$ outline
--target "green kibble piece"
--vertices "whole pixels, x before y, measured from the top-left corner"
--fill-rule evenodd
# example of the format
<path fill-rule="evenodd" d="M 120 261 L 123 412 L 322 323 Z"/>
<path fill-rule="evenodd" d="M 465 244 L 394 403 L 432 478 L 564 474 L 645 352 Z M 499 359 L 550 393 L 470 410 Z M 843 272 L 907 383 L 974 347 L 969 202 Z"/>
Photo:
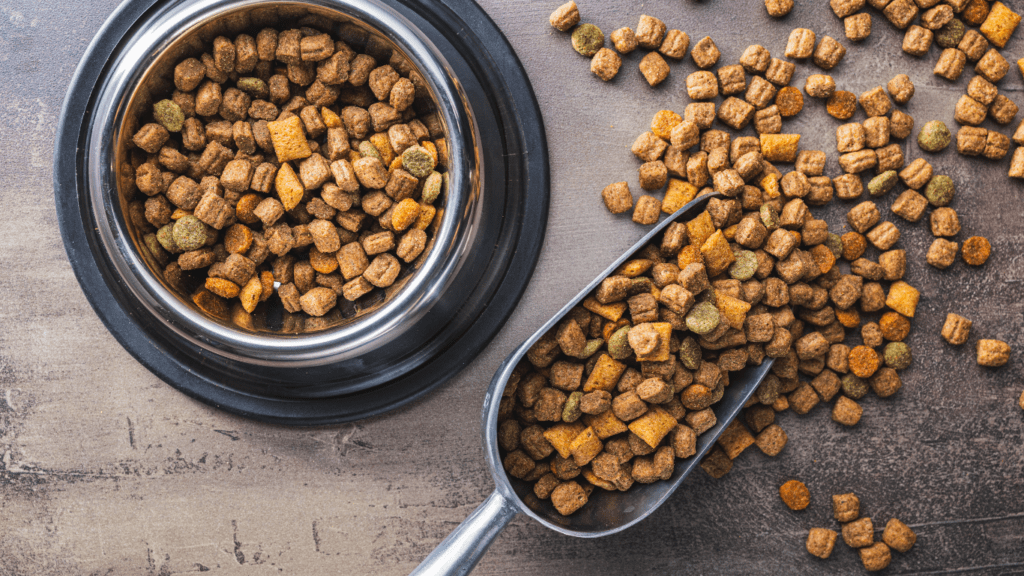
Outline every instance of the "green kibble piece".
<path fill-rule="evenodd" d="M 894 170 L 889 170 L 874 177 L 869 181 L 868 186 L 869 195 L 873 197 L 881 196 L 887 193 L 893 189 L 898 181 L 898 173 Z"/>
<path fill-rule="evenodd" d="M 574 422 L 580 418 L 582 414 L 580 407 L 583 395 L 583 391 L 575 391 L 570 394 L 564 406 L 562 416 L 562 421 L 569 423 Z"/>
<path fill-rule="evenodd" d="M 178 253 L 182 251 L 175 242 L 173 234 L 174 223 L 169 223 L 158 230 L 156 234 L 157 240 L 166 251 L 173 254 Z"/>
<path fill-rule="evenodd" d="M 574 30 L 571 36 L 572 46 L 577 52 L 586 57 L 592 57 L 603 47 L 605 38 L 603 33 L 597 26 L 587 23 L 579 26 Z"/>
<path fill-rule="evenodd" d="M 434 171 L 428 176 L 424 182 L 421 199 L 423 203 L 431 204 L 440 196 L 444 179 L 440 173 Z"/>
<path fill-rule="evenodd" d="M 239 79 L 236 85 L 238 89 L 256 98 L 261 99 L 266 98 L 269 94 L 269 90 L 267 85 L 262 79 L 254 77 L 245 77 Z"/>
<path fill-rule="evenodd" d="M 760 209 L 760 216 L 762 224 L 770 231 L 773 231 L 778 228 L 779 222 L 779 216 L 776 210 L 770 204 L 763 204 Z"/>
<path fill-rule="evenodd" d="M 937 207 L 943 207 L 949 205 L 953 200 L 955 193 L 955 186 L 953 181 L 949 176 L 943 175 L 937 175 L 932 178 L 927 185 L 925 191 L 925 196 L 931 205 Z"/>
<path fill-rule="evenodd" d="M 630 285 L 629 294 L 638 294 L 651 292 L 654 287 L 653 281 L 648 277 L 639 277 L 637 278 L 633 278 Z"/>
<path fill-rule="evenodd" d="M 938 152 L 946 148 L 951 142 L 952 136 L 947 126 L 941 121 L 934 120 L 926 123 L 922 128 L 918 135 L 918 143 L 920 148 L 927 152 Z"/>
<path fill-rule="evenodd" d="M 630 357 L 634 353 L 628 341 L 629 326 L 624 326 L 613 332 L 608 341 L 608 352 L 611 357 L 616 360 L 622 360 Z"/>
<path fill-rule="evenodd" d="M 604 346 L 605 342 L 602 338 L 588 340 L 585 345 L 582 353 L 580 356 L 581 359 L 587 359 L 597 352 Z"/>
<path fill-rule="evenodd" d="M 825 242 L 826 247 L 828 248 L 837 259 L 840 258 L 843 252 L 843 245 L 841 237 L 835 233 L 829 232 Z"/>
<path fill-rule="evenodd" d="M 697 370 L 700 366 L 702 359 L 702 351 L 696 339 L 688 335 L 680 344 L 680 348 L 678 354 L 680 360 L 685 368 L 689 370 Z"/>
<path fill-rule="evenodd" d="M 372 157 L 378 159 L 383 163 L 384 161 L 378 149 L 369 141 L 361 141 L 357 149 L 359 153 L 362 157 Z"/>
<path fill-rule="evenodd" d="M 154 120 L 170 132 L 179 132 L 182 130 L 185 117 L 183 112 L 178 104 L 169 99 L 165 99 L 154 104 L 153 109 Z"/>
<path fill-rule="evenodd" d="M 937 45 L 943 48 L 956 48 L 964 37 L 965 33 L 965 25 L 961 20 L 954 18 L 939 30 L 934 33 L 934 39 Z"/>
<path fill-rule="evenodd" d="M 852 374 L 846 374 L 841 380 L 841 386 L 844 395 L 854 400 L 858 400 L 866 396 L 869 390 L 869 386 L 867 381 Z"/>
<path fill-rule="evenodd" d="M 162 247 L 155 234 L 150 233 L 143 236 L 143 240 L 146 247 L 154 258 L 161 263 L 165 263 L 169 259 L 169 255 Z"/>
<path fill-rule="evenodd" d="M 719 309 L 709 302 L 703 302 L 695 305 L 686 317 L 686 324 L 689 330 L 699 335 L 705 335 L 711 333 L 719 326 L 720 318 Z"/>
<path fill-rule="evenodd" d="M 735 261 L 729 269 L 729 274 L 731 278 L 742 281 L 746 281 L 753 277 L 758 267 L 758 261 L 754 252 L 747 250 L 742 250 L 735 253 Z"/>
<path fill-rule="evenodd" d="M 912 356 L 910 348 L 905 342 L 889 342 L 884 349 L 884 361 L 887 366 L 896 370 L 903 370 L 910 366 L 912 362 Z"/>
<path fill-rule="evenodd" d="M 187 215 L 176 221 L 173 227 L 173 240 L 180 250 L 187 252 L 188 251 L 196 250 L 204 246 L 207 240 L 207 234 L 206 225 L 193 215 Z"/>
<path fill-rule="evenodd" d="M 435 167 L 435 162 L 433 157 L 426 149 L 421 146 L 415 145 L 405 150 L 402 155 L 403 168 L 417 178 L 424 178 L 428 177 Z"/>

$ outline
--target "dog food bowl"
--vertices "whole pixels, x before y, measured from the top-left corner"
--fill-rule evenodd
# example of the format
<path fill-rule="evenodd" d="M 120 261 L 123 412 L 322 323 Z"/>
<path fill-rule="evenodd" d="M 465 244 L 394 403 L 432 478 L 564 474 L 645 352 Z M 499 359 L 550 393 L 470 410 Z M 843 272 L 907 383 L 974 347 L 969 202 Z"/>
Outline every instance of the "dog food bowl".
<path fill-rule="evenodd" d="M 150 370 L 186 394 L 225 410 L 265 421 L 309 425 L 354 420 L 388 410 L 422 395 L 466 365 L 489 341 L 515 308 L 536 263 L 545 230 L 548 196 L 547 152 L 540 112 L 526 76 L 506 40 L 480 8 L 468 0 L 130 0 L 118 8 L 89 47 L 70 86 L 61 117 L 55 153 L 55 189 L 62 236 L 75 273 L 89 301 L 117 340 Z M 132 189 L 131 138 L 154 99 L 169 92 L 175 63 L 208 50 L 213 38 L 272 27 L 281 30 L 305 26 L 317 28 L 385 61 L 394 50 L 407 59 L 426 81 L 450 151 L 448 192 L 439 210 L 440 222 L 426 252 L 395 285 L 354 303 L 343 302 L 323 319 L 286 313 L 275 296 L 243 322 L 209 315 L 164 282 L 159 265 L 149 256 L 127 216 Z"/>

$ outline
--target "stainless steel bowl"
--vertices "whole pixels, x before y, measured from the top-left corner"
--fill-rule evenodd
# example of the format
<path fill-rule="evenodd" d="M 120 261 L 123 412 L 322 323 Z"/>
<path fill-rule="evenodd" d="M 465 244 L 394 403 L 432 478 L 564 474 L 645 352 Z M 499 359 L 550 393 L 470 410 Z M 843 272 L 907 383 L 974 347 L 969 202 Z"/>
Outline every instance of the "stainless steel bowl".
<path fill-rule="evenodd" d="M 87 180 L 101 240 L 118 273 L 135 296 L 152 313 L 209 353 L 260 365 L 302 367 L 327 364 L 372 354 L 393 359 L 405 353 L 389 345 L 404 333 L 416 329 L 415 319 L 436 304 L 465 260 L 479 215 L 479 166 L 474 152 L 478 138 L 472 123 L 472 111 L 450 75 L 444 61 L 402 17 L 369 0 L 345 0 L 345 11 L 338 10 L 336 1 L 195 0 L 155 15 L 146 34 L 138 35 L 117 60 L 97 93 L 97 104 L 87 137 Z M 410 60 L 426 80 L 450 145 L 449 192 L 441 208 L 440 225 L 422 259 L 415 262 L 416 271 L 386 290 L 386 298 L 363 299 L 357 304 L 335 308 L 330 315 L 304 323 L 305 314 L 297 314 L 285 321 L 277 298 L 260 307 L 255 318 L 245 317 L 245 323 L 210 316 L 163 281 L 160 266 L 149 256 L 138 233 L 126 218 L 129 194 L 134 188 L 131 177 L 131 140 L 154 103 L 173 91 L 173 67 L 182 60 L 209 51 L 214 37 L 256 32 L 267 25 L 281 30 L 305 26 L 315 26 L 386 62 L 394 49 Z"/>
<path fill-rule="evenodd" d="M 514 307 L 537 260 L 546 220 L 548 191 L 546 149 L 537 103 L 511 48 L 483 12 L 468 0 L 129 0 L 115 12 L 86 53 L 67 95 L 55 152 L 55 183 L 62 234 L 76 274 L 91 303 L 120 342 L 147 366 L 185 392 L 217 406 L 266 420 L 311 424 L 357 418 L 391 408 L 421 394 L 466 364 L 491 338 Z M 173 66 L 182 59 L 204 52 L 216 37 L 269 27 L 281 29 L 308 25 L 331 33 L 360 49 L 385 57 L 397 50 L 424 77 L 450 148 L 449 187 L 430 248 L 383 298 L 341 306 L 322 320 L 286 315 L 281 307 L 269 306 L 244 323 L 214 318 L 168 287 L 126 217 L 130 194 L 130 139 L 155 98 L 172 90 Z M 381 398 L 366 401 L 372 391 Z"/>

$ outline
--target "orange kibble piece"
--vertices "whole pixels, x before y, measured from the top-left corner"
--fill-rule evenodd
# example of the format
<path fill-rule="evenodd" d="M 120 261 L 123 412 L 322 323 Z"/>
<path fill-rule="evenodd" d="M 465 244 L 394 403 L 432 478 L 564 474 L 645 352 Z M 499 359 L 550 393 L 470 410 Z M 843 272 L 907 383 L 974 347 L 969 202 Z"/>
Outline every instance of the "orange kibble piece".
<path fill-rule="evenodd" d="M 790 480 L 783 484 L 779 490 L 780 496 L 785 504 L 792 510 L 796 511 L 806 509 L 810 502 L 810 494 L 808 489 L 805 484 L 797 480 Z"/>
<path fill-rule="evenodd" d="M 251 230 L 243 224 L 234 224 L 226 230 L 224 238 L 224 246 L 228 253 L 235 254 L 243 254 L 249 250 L 253 240 L 253 235 Z"/>
<path fill-rule="evenodd" d="M 237 284 L 225 279 L 208 277 L 205 282 L 206 289 L 220 297 L 230 299 L 238 296 L 240 292 L 240 288 Z"/>
<path fill-rule="evenodd" d="M 268 122 L 267 127 L 279 162 L 284 163 L 291 160 L 303 159 L 312 155 L 300 117 L 294 115 L 285 119 Z"/>
<path fill-rule="evenodd" d="M 321 108 L 321 114 L 324 124 L 328 128 L 338 128 L 342 127 L 342 122 L 338 114 L 329 108 L 325 106 Z"/>
<path fill-rule="evenodd" d="M 904 340 L 909 334 L 911 324 L 909 320 L 905 317 L 896 312 L 889 311 L 883 314 L 879 321 L 879 325 L 882 335 L 886 340 L 896 342 Z"/>
<path fill-rule="evenodd" d="M 437 210 L 434 206 L 427 204 L 420 206 L 420 210 L 416 221 L 413 227 L 419 230 L 426 230 L 434 220 Z"/>
<path fill-rule="evenodd" d="M 990 11 L 988 0 L 969 0 L 965 8 L 961 13 L 961 19 L 967 24 L 974 26 L 979 26 L 984 23 L 988 16 Z"/>
<path fill-rule="evenodd" d="M 669 110 L 661 110 L 655 114 L 652 120 L 651 127 L 651 131 L 660 138 L 666 141 L 670 140 L 672 129 L 681 123 L 683 119 L 679 114 Z"/>
<path fill-rule="evenodd" d="M 856 308 L 851 307 L 851 308 L 845 310 L 837 309 L 835 313 L 837 319 L 845 328 L 857 328 L 860 324 L 860 316 Z"/>
<path fill-rule="evenodd" d="M 867 246 L 866 238 L 862 234 L 851 231 L 842 235 L 841 239 L 843 246 L 843 250 L 842 257 L 851 262 L 860 258 L 863 254 Z"/>
<path fill-rule="evenodd" d="M 861 345 L 855 347 L 851 350 L 848 358 L 850 371 L 856 376 L 863 378 L 868 378 L 874 374 L 878 369 L 880 364 L 879 356 L 875 350 L 866 346 Z"/>
<path fill-rule="evenodd" d="M 334 253 L 323 253 L 314 247 L 310 249 L 309 256 L 310 263 L 314 270 L 323 274 L 329 274 L 337 270 L 339 263 Z"/>
<path fill-rule="evenodd" d="M 857 106 L 857 95 L 847 91 L 837 90 L 828 98 L 826 106 L 826 110 L 828 114 L 837 119 L 844 120 L 848 120 L 855 114 Z"/>
<path fill-rule="evenodd" d="M 263 199 L 259 194 L 251 193 L 241 197 L 236 205 L 236 218 L 241 222 L 245 224 L 256 224 L 261 221 L 253 212 L 256 207 Z"/>
<path fill-rule="evenodd" d="M 891 309 L 909 318 L 914 318 L 916 307 L 920 298 L 920 292 L 907 283 L 902 281 L 896 281 L 891 286 L 885 304 Z"/>
<path fill-rule="evenodd" d="M 392 217 L 392 225 L 396 231 L 404 231 L 416 222 L 418 216 L 420 211 L 420 204 L 411 198 L 407 198 L 398 203 L 395 207 Z"/>
<path fill-rule="evenodd" d="M 974 266 L 981 266 L 986 262 L 991 253 L 991 244 L 985 237 L 975 236 L 966 240 L 963 245 L 961 252 L 962 257 L 967 264 Z"/>
<path fill-rule="evenodd" d="M 813 259 L 820 269 L 822 274 L 826 274 L 832 269 L 836 262 L 836 258 L 832 250 L 823 244 L 819 244 L 810 250 Z"/>
<path fill-rule="evenodd" d="M 247 313 L 252 313 L 261 299 L 263 288 L 262 280 L 259 276 L 255 276 L 240 290 L 239 297 L 243 308 Z"/>
<path fill-rule="evenodd" d="M 791 86 L 787 86 L 780 89 L 776 97 L 775 103 L 779 110 L 780 115 L 784 117 L 791 117 L 796 115 L 802 111 L 804 103 L 802 94 L 799 89 Z"/>

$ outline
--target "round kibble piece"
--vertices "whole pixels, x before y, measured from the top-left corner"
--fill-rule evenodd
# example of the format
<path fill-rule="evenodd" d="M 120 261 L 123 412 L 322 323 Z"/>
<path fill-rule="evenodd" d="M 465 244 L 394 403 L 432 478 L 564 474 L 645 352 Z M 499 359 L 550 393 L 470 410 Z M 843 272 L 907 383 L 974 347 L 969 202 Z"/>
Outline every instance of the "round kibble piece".
<path fill-rule="evenodd" d="M 735 254 L 736 260 L 729 269 L 729 273 L 732 278 L 737 280 L 744 281 L 748 280 L 753 277 L 758 267 L 758 261 L 755 253 L 748 250 L 741 250 Z"/>
<path fill-rule="evenodd" d="M 960 43 L 964 36 L 966 31 L 964 23 L 961 20 L 954 18 L 939 30 L 934 33 L 934 40 L 939 47 L 946 48 L 956 48 Z"/>
<path fill-rule="evenodd" d="M 157 240 L 163 248 L 165 250 L 173 254 L 178 253 L 182 251 L 177 245 L 174 240 L 173 233 L 174 224 L 171 223 L 164 226 L 157 231 L 156 236 Z"/>
<path fill-rule="evenodd" d="M 609 354 L 613 359 L 620 360 L 628 358 L 633 354 L 633 350 L 629 343 L 628 336 L 630 330 L 630 326 L 623 326 L 612 333 L 608 340 L 608 350 Z"/>
<path fill-rule="evenodd" d="M 979 266 L 984 265 L 991 253 L 991 244 L 985 237 L 975 236 L 966 240 L 963 245 L 961 254 L 966 263 L 973 266 Z"/>
<path fill-rule="evenodd" d="M 796 511 L 806 509 L 810 502 L 810 494 L 805 484 L 796 480 L 790 480 L 783 484 L 779 490 L 780 496 L 785 504 L 792 510 Z"/>
<path fill-rule="evenodd" d="M 598 27 L 592 24 L 586 23 L 577 27 L 573 32 L 571 38 L 573 48 L 580 54 L 586 57 L 592 57 L 603 47 L 604 41 L 604 34 Z"/>
<path fill-rule="evenodd" d="M 870 196 L 874 197 L 881 196 L 889 192 L 897 183 L 899 179 L 898 174 L 895 170 L 890 170 L 878 175 L 871 179 L 868 184 L 868 191 Z"/>
<path fill-rule="evenodd" d="M 718 327 L 720 320 L 720 314 L 717 308 L 709 302 L 702 302 L 695 305 L 686 317 L 685 321 L 688 329 L 693 332 L 699 335 L 704 335 L 713 331 Z"/>
<path fill-rule="evenodd" d="M 170 132 L 180 132 L 184 124 L 185 116 L 180 106 L 172 100 L 165 99 L 154 104 L 153 111 L 154 119 L 166 129 Z"/>
<path fill-rule="evenodd" d="M 414 200 L 409 197 L 396 204 L 392 216 L 392 226 L 399 232 L 403 231 L 410 227 L 416 221 L 420 211 L 420 205 Z"/>
<path fill-rule="evenodd" d="M 429 152 L 426 148 L 417 145 L 409 148 L 403 152 L 402 157 L 403 168 L 417 178 L 425 178 L 429 176 L 434 169 L 436 164 L 434 157 Z"/>
<path fill-rule="evenodd" d="M 899 342 L 905 339 L 909 334 L 911 326 L 909 320 L 898 313 L 890 311 L 883 314 L 878 323 L 884 338 L 892 342 Z"/>
<path fill-rule="evenodd" d="M 952 140 L 952 136 L 947 126 L 942 121 L 934 120 L 926 123 L 922 128 L 918 136 L 918 143 L 920 148 L 927 152 L 938 152 L 948 147 Z"/>
<path fill-rule="evenodd" d="M 849 356 L 849 367 L 851 372 L 855 375 L 861 378 L 869 378 L 879 369 L 880 361 L 877 353 L 874 349 L 861 345 L 852 349 Z"/>
<path fill-rule="evenodd" d="M 207 228 L 199 219 L 191 215 L 187 215 L 177 220 L 174 225 L 173 232 L 173 239 L 178 248 L 183 251 L 189 251 L 196 250 L 204 246 L 207 240 Z"/>
<path fill-rule="evenodd" d="M 857 400 L 862 398 L 867 394 L 870 389 L 867 381 L 859 377 L 852 374 L 845 374 L 841 381 L 841 387 L 844 395 L 852 399 Z"/>
<path fill-rule="evenodd" d="M 828 98 L 826 108 L 827 113 L 833 117 L 840 120 L 848 120 L 855 114 L 857 107 L 857 95 L 847 91 L 837 90 Z"/>
<path fill-rule="evenodd" d="M 844 249 L 842 238 L 835 233 L 829 232 L 824 244 L 832 253 L 837 260 L 842 256 Z"/>
<path fill-rule="evenodd" d="M 795 87 L 787 86 L 780 89 L 776 97 L 775 103 L 779 110 L 780 115 L 784 117 L 791 117 L 799 114 L 802 110 L 804 105 L 802 93 Z"/>
<path fill-rule="evenodd" d="M 955 186 L 952 179 L 948 176 L 944 175 L 937 175 L 932 178 L 927 185 L 925 191 L 925 196 L 931 205 L 937 207 L 942 207 L 950 204 L 955 194 Z"/>
<path fill-rule="evenodd" d="M 885 347 L 883 356 L 886 366 L 898 370 L 906 369 L 912 362 L 912 356 L 911 351 L 908 345 L 902 342 L 890 342 Z"/>

